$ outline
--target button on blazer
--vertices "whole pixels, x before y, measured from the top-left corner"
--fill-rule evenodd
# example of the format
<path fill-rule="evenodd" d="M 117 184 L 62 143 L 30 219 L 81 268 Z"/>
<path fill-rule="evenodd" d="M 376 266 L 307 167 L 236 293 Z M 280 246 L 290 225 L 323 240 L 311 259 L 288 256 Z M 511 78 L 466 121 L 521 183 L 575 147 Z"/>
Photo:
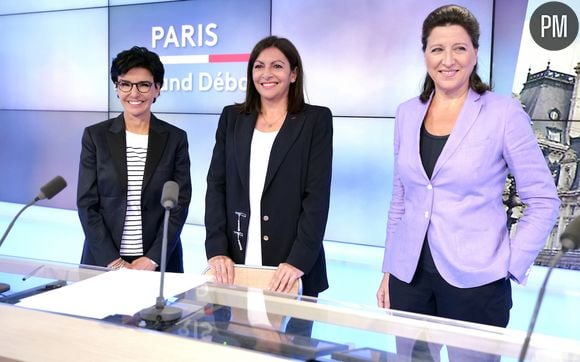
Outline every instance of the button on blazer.
<path fill-rule="evenodd" d="M 272 146 L 261 202 L 262 265 L 275 266 L 285 262 L 303 271 L 303 293 L 307 295 L 323 291 L 328 287 L 323 240 L 328 215 L 332 165 L 332 114 L 328 108 L 306 105 L 302 113 L 288 114 Z M 206 252 L 208 259 L 218 255 L 227 255 L 236 263 L 244 263 L 250 212 L 249 195 L 249 170 L 251 142 L 258 114 L 242 114 L 237 106 L 228 106 L 222 111 L 216 134 L 216 141 L 207 178 L 207 187 L 205 217 L 206 233 Z M 240 217 L 240 246 L 237 241 L 238 217 L 237 213 L 244 213 L 247 217 Z"/>
<path fill-rule="evenodd" d="M 552 229 L 558 214 L 560 204 L 554 181 L 533 133 L 529 117 L 517 100 L 489 92 L 480 95 L 470 90 L 454 127 L 435 165 L 431 179 L 428 179 L 421 162 L 419 149 L 420 129 L 431 101 L 423 104 L 417 97 L 400 105 L 397 111 L 395 125 L 395 162 L 393 192 L 389 214 L 383 268 L 405 282 L 410 282 L 415 272 L 426 233 L 434 262 L 439 272 L 448 283 L 458 287 L 476 287 L 511 275 L 520 283 L 525 282 L 529 269 Z M 514 176 L 520 198 L 527 206 L 511 239 L 506 226 L 506 213 L 502 198 L 508 171 Z"/>

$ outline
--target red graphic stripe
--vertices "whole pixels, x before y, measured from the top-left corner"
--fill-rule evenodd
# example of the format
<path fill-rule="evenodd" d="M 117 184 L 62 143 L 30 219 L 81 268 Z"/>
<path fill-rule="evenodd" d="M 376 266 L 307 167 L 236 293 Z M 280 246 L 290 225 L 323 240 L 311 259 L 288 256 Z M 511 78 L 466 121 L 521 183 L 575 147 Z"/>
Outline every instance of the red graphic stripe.
<path fill-rule="evenodd" d="M 250 54 L 210 54 L 209 57 L 209 63 L 235 62 L 246 62 L 249 60 Z"/>

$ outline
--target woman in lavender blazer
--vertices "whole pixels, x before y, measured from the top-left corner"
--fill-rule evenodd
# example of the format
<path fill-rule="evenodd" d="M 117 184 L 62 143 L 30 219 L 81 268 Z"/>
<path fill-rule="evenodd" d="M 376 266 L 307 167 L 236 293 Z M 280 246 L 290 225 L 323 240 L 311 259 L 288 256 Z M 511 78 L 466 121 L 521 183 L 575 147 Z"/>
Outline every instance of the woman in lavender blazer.
<path fill-rule="evenodd" d="M 423 94 L 402 104 L 397 109 L 394 141 L 395 163 L 393 193 L 389 213 L 383 267 L 384 276 L 377 294 L 378 306 L 504 327 L 508 322 L 512 303 L 510 279 L 525 284 L 532 263 L 544 244 L 558 215 L 559 201 L 554 182 L 532 131 L 530 119 L 517 100 L 492 93 L 476 72 L 479 31 L 478 22 L 468 10 L 462 7 L 450 5 L 435 10 L 424 20 L 422 41 L 427 71 Z M 518 194 L 526 206 L 515 233 L 510 238 L 502 196 L 508 172 L 516 178 Z"/>

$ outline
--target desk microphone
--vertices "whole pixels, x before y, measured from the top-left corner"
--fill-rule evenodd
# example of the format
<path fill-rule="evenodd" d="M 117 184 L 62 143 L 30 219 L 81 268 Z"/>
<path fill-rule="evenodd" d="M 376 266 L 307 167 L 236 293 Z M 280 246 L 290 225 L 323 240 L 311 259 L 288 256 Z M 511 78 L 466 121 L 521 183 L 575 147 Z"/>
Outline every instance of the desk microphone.
<path fill-rule="evenodd" d="M 161 199 L 161 204 L 165 210 L 163 229 L 160 274 L 160 293 L 156 300 L 156 305 L 139 311 L 139 316 L 148 323 L 153 324 L 167 324 L 175 322 L 181 318 L 182 314 L 181 309 L 175 307 L 167 306 L 165 298 L 163 297 L 164 283 L 164 277 L 166 266 L 168 229 L 168 225 L 170 210 L 174 208 L 178 204 L 179 186 L 175 181 L 168 181 L 164 184 Z"/>
<path fill-rule="evenodd" d="M 22 208 L 11 221 L 8 227 L 0 240 L 0 246 L 2 245 L 13 226 L 15 222 L 22 213 L 29 207 L 38 201 L 45 199 L 50 199 L 64 189 L 68 185 L 62 176 L 56 176 L 51 180 L 40 188 L 40 193 L 31 201 Z M 10 288 L 9 284 L 0 283 L 0 293 L 2 293 L 9 290 Z"/>
<path fill-rule="evenodd" d="M 549 264 L 549 268 L 539 292 L 524 343 L 521 350 L 519 358 L 519 362 L 523 362 L 525 358 L 532 334 L 538 315 L 541 303 L 544 295 L 547 282 L 554 267 L 565 253 L 570 250 L 580 249 L 580 217 L 577 217 L 568 225 L 560 237 L 561 249 L 552 259 Z"/>

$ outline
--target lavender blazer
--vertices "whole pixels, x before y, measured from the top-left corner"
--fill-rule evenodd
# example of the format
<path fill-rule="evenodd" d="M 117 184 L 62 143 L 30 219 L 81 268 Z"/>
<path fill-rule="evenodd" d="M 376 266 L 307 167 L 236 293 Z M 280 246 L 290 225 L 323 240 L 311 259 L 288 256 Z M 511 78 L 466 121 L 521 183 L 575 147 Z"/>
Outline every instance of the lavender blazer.
<path fill-rule="evenodd" d="M 393 192 L 388 219 L 383 270 L 406 282 L 410 282 L 416 270 L 424 237 L 427 232 L 433 259 L 440 274 L 448 283 L 461 288 L 480 286 L 510 275 L 519 283 L 525 283 L 530 267 L 553 227 L 558 214 L 560 203 L 552 177 L 530 126 L 530 119 L 516 100 L 489 92 L 480 95 L 470 90 L 453 130 L 434 168 L 431 181 L 427 176 L 422 165 L 419 150 L 420 129 L 430 102 L 423 104 L 417 97 L 399 105 L 396 116 L 394 142 L 395 162 Z M 506 213 L 501 199 L 508 171 L 515 177 L 520 198 L 528 206 L 518 224 L 516 233 L 510 238 L 506 225 Z"/>

